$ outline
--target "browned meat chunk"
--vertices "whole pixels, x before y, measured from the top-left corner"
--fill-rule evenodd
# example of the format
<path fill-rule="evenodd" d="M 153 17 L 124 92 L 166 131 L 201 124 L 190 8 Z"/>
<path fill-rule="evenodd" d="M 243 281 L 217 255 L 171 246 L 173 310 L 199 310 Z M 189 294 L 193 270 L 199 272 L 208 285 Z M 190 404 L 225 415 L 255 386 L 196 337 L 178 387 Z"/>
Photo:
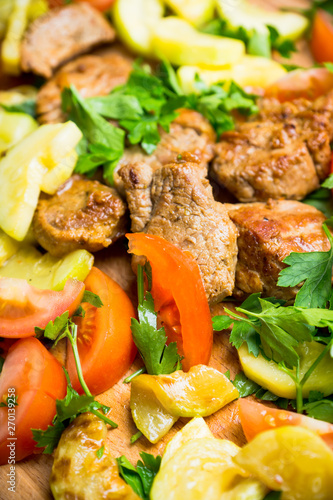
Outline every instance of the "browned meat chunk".
<path fill-rule="evenodd" d="M 197 164 L 189 163 L 170 164 L 157 170 L 152 174 L 149 166 L 138 163 L 122 167 L 119 173 L 123 180 L 127 199 L 130 211 L 133 231 L 142 231 L 162 237 L 184 250 L 190 251 L 198 263 L 209 302 L 216 302 L 231 294 L 233 290 L 237 250 L 237 230 L 230 220 L 224 206 L 214 200 L 209 182 L 202 176 L 202 171 Z"/>
<path fill-rule="evenodd" d="M 319 187 L 320 181 L 326 178 L 329 173 L 331 153 L 330 142 L 333 138 L 333 92 L 312 103 L 304 100 L 281 104 L 274 100 L 262 102 L 262 109 L 255 121 L 239 124 L 235 131 L 224 133 L 216 147 L 216 156 L 212 169 L 214 177 L 242 202 L 263 201 L 273 198 L 302 199 L 309 193 Z"/>
<path fill-rule="evenodd" d="M 137 162 L 143 162 L 151 167 L 152 172 L 165 165 L 182 160 L 197 163 L 202 170 L 202 175 L 205 177 L 207 173 L 208 164 L 213 157 L 216 137 L 214 130 L 208 121 L 199 113 L 195 111 L 186 109 L 181 109 L 177 118 L 171 123 L 169 133 L 160 128 L 161 140 L 157 146 L 155 151 L 150 155 L 145 154 L 139 146 L 128 147 L 119 163 L 119 167 Z M 116 187 L 120 192 L 124 191 L 123 183 L 116 171 L 115 178 Z"/>
<path fill-rule="evenodd" d="M 37 97 L 37 111 L 40 123 L 56 123 L 65 121 L 66 117 L 61 110 L 61 93 L 64 88 L 74 85 L 80 94 L 84 97 L 91 97 L 107 95 L 113 88 L 126 82 L 132 69 L 132 58 L 116 47 L 100 50 L 92 54 L 81 56 L 70 62 L 61 68 L 46 84 L 41 87 Z"/>
<path fill-rule="evenodd" d="M 23 71 L 31 71 L 46 78 L 51 78 L 54 69 L 70 59 L 99 45 L 113 41 L 115 37 L 115 31 L 101 13 L 86 3 L 76 3 L 53 9 L 33 22 L 28 29 L 22 42 L 21 57 L 21 64 Z"/>
<path fill-rule="evenodd" d="M 54 256 L 60 256 L 77 249 L 86 249 L 93 252 L 103 249 L 125 234 L 126 228 L 126 206 L 115 190 L 96 181 L 87 180 L 75 175 L 65 183 L 54 196 L 39 201 L 35 214 L 33 223 L 34 233 L 39 244 Z"/>
<path fill-rule="evenodd" d="M 236 279 L 234 295 L 241 298 L 248 294 L 261 292 L 263 296 L 272 296 L 288 300 L 293 299 L 300 287 L 286 288 L 277 286 L 278 275 L 282 269 L 287 266 L 282 261 L 292 252 L 328 251 L 331 246 L 322 228 L 325 216 L 315 208 L 296 201 L 276 200 L 271 200 L 266 203 L 255 203 L 240 205 L 229 205 L 229 215 L 239 231 L 238 244 L 238 260 L 236 270 Z"/>

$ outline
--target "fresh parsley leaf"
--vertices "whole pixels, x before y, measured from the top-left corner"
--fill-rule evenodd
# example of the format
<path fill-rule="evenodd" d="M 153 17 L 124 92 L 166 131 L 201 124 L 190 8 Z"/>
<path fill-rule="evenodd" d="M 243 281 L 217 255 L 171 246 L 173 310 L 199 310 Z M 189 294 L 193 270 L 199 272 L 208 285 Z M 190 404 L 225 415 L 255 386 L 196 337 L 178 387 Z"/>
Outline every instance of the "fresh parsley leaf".
<path fill-rule="evenodd" d="M 116 459 L 118 464 L 120 476 L 124 479 L 126 483 L 130 485 L 135 493 L 141 498 L 145 500 L 149 500 L 149 495 L 153 481 L 160 467 L 161 461 L 161 456 L 154 456 L 141 451 L 140 456 L 143 459 L 137 462 L 137 466 L 135 468 L 124 455 Z"/>
<path fill-rule="evenodd" d="M 308 195 L 302 202 L 311 206 L 313 206 L 322 212 L 323 212 L 326 217 L 331 217 L 333 214 L 333 198 L 330 190 L 325 188 L 321 188 Z"/>
<path fill-rule="evenodd" d="M 239 372 L 235 377 L 234 381 L 232 381 L 233 385 L 238 389 L 239 393 L 239 397 L 243 398 L 244 397 L 248 396 L 256 392 L 260 387 L 258 384 L 251 380 L 247 378 L 244 372 Z"/>
<path fill-rule="evenodd" d="M 55 421 L 54 425 L 48 426 L 46 430 L 34 429 L 30 429 L 32 430 L 33 438 L 36 443 L 36 447 L 41 448 L 45 448 L 43 451 L 44 454 L 51 454 L 58 444 L 61 437 L 62 432 L 65 430 L 66 426 L 60 421 Z"/>
<path fill-rule="evenodd" d="M 247 45 L 247 50 L 249 54 L 263 57 L 270 58 L 271 56 L 271 42 L 270 33 L 268 29 L 264 27 L 265 28 L 251 30 L 251 34 L 249 34 Z"/>
<path fill-rule="evenodd" d="M 296 52 L 296 48 L 294 43 L 292 40 L 288 39 L 281 40 L 281 38 L 278 31 L 277 31 L 275 27 L 271 26 L 268 25 L 267 27 L 270 33 L 270 38 L 271 48 L 276 51 L 279 52 L 282 57 L 286 58 L 290 58 L 292 53 L 292 52 Z"/>
<path fill-rule="evenodd" d="M 98 97 L 94 97 L 86 99 L 86 103 L 96 112 L 103 116 L 103 117 L 118 120 L 138 120 L 143 114 L 143 110 L 137 97 L 130 95 L 125 95 L 122 90 L 115 90 L 114 92 L 106 96 Z"/>
<path fill-rule="evenodd" d="M 213 329 L 216 331 L 221 331 L 227 329 L 234 323 L 234 319 L 233 319 L 228 316 L 224 315 L 219 315 L 221 316 L 216 316 L 212 318 Z"/>
<path fill-rule="evenodd" d="M 183 92 L 180 86 L 178 78 L 176 73 L 173 67 L 168 61 L 164 59 L 160 64 L 157 70 L 157 74 L 158 78 L 160 78 L 164 85 L 177 95 L 183 95 Z"/>
<path fill-rule="evenodd" d="M 175 342 L 166 345 L 167 339 L 164 328 L 157 329 L 157 314 L 154 309 L 154 302 L 150 292 L 147 292 L 146 297 L 138 307 L 138 313 L 139 321 L 133 318 L 131 321 L 131 328 L 134 341 L 143 359 L 148 373 L 154 375 L 165 374 L 169 374 L 181 368 L 180 357 L 177 351 L 177 346 Z"/>
<path fill-rule="evenodd" d="M 87 302 L 85 303 L 89 303 L 95 307 L 99 308 L 103 306 L 103 303 L 99 296 L 91 291 L 85 290 L 84 293 L 82 300 L 82 303 Z"/>
<path fill-rule="evenodd" d="M 18 401 L 17 403 L 18 397 L 19 396 L 12 397 L 14 396 L 7 396 L 6 401 L 7 402 L 0 402 L 0 407 L 9 407 L 18 406 Z"/>
<path fill-rule="evenodd" d="M 303 408 L 307 415 L 311 417 L 316 419 L 325 421 L 333 424 L 333 400 L 326 398 L 327 399 L 322 399 L 318 401 L 314 401 L 310 402 L 304 404 Z"/>
<path fill-rule="evenodd" d="M 54 321 L 51 320 L 46 326 L 44 330 L 39 328 L 40 327 L 35 327 L 35 332 L 36 336 L 40 337 L 41 333 L 47 338 L 53 340 L 55 340 L 64 329 L 68 323 L 69 313 L 70 312 L 66 311 L 60 316 L 56 317 Z"/>
<path fill-rule="evenodd" d="M 280 500 L 282 495 L 282 492 L 280 491 L 271 491 L 265 496 L 264 500 Z"/>
<path fill-rule="evenodd" d="M 96 451 L 96 455 L 98 459 L 102 458 L 103 454 L 104 454 L 105 446 L 103 445 L 97 450 Z"/>
<path fill-rule="evenodd" d="M 310 391 L 309 392 L 308 402 L 310 402 L 310 403 L 322 400 L 324 398 L 324 394 L 322 392 L 318 391 L 312 391 L 314 390 Z"/>
<path fill-rule="evenodd" d="M 333 174 L 330 174 L 330 176 L 326 178 L 324 182 L 322 183 L 321 187 L 329 189 L 332 189 L 333 187 Z M 332 69 L 333 67 L 333 62 L 332 64 Z"/>
<path fill-rule="evenodd" d="M 304 281 L 303 285 L 297 294 L 295 301 L 296 306 L 311 308 L 326 307 L 331 295 L 332 268 L 333 264 L 333 247 L 332 249 L 333 238 L 325 223 L 323 228 L 329 240 L 331 247 L 327 252 L 292 253 L 282 261 L 289 266 L 281 271 L 278 280 L 278 285 L 284 287 L 297 285 Z"/>
<path fill-rule="evenodd" d="M 79 305 L 79 306 L 75 312 L 74 311 L 73 317 L 80 317 L 84 318 L 85 316 L 85 311 L 82 306 L 83 305 Z"/>
<path fill-rule="evenodd" d="M 16 104 L 8 105 L 1 103 L 0 102 L 0 107 L 2 107 L 5 111 L 9 112 L 20 113 L 28 114 L 34 118 L 36 117 L 36 101 L 32 99 L 30 99 Z"/>
<path fill-rule="evenodd" d="M 333 73 L 333 63 L 331 62 L 325 62 L 324 61 L 323 66 L 331 72 Z"/>

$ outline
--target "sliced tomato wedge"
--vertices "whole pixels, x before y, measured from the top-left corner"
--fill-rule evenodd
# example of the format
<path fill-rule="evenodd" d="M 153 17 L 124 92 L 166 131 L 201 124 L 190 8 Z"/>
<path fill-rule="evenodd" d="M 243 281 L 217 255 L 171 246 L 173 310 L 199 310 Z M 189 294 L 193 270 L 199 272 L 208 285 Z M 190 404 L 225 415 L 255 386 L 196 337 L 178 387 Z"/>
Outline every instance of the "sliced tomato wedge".
<path fill-rule="evenodd" d="M 310 44 L 311 50 L 317 62 L 323 63 L 324 62 L 333 62 L 333 16 L 327 12 L 323 10 L 317 10 L 314 18 L 311 39 Z"/>
<path fill-rule="evenodd" d="M 34 327 L 45 328 L 49 322 L 68 310 L 70 317 L 78 307 L 83 296 L 84 290 L 84 283 L 74 280 L 68 280 L 62 291 L 55 291 L 38 289 L 28 284 L 26 280 L 11 278 L 0 278 L 0 331 L 2 337 L 11 338 L 23 338 L 35 335 Z"/>
<path fill-rule="evenodd" d="M 255 436 L 261 432 L 278 427 L 294 425 L 304 427 L 316 433 L 333 449 L 333 424 L 322 421 L 300 414 L 284 410 L 268 407 L 260 403 L 242 398 L 238 402 L 240 419 L 245 436 L 248 441 L 252 440 Z"/>
<path fill-rule="evenodd" d="M 167 336 L 169 341 L 177 340 L 178 352 L 184 356 L 182 363 L 184 371 L 198 364 L 208 364 L 211 354 L 213 339 L 213 332 L 210 311 L 198 265 L 190 253 L 181 250 L 161 237 L 140 233 L 127 234 L 129 241 L 129 252 L 139 256 L 145 256 L 152 268 L 152 295 L 154 299 L 155 308 L 159 313 L 161 324 L 165 327 Z"/>
<path fill-rule="evenodd" d="M 116 0 L 74 0 L 74 2 L 83 2 L 90 3 L 92 6 L 101 11 L 104 11 L 108 9 L 112 6 L 115 1 Z M 48 5 L 49 3 L 50 8 L 53 8 L 65 5 L 67 1 L 63 0 L 48 0 Z"/>
<path fill-rule="evenodd" d="M 78 328 L 78 350 L 82 367 L 83 377 L 92 394 L 98 394 L 107 390 L 113 385 L 127 372 L 135 357 L 137 350 L 133 341 L 131 331 L 131 318 L 135 316 L 135 310 L 129 298 L 122 288 L 113 280 L 94 266 L 85 281 L 85 286 L 87 290 L 99 295 L 103 303 L 102 307 L 98 308 L 86 303 L 81 304 L 86 314 L 83 318 L 74 318 Z M 68 342 L 67 357 L 67 368 L 73 386 L 79 393 L 83 392 L 78 379 L 72 348 Z"/>
<path fill-rule="evenodd" d="M 18 340 L 10 349 L 4 363 L 0 378 L 0 401 L 6 403 L 9 396 L 11 401 L 17 397 L 17 404 L 14 408 L 0 407 L 0 465 L 7 463 L 12 463 L 21 460 L 35 451 L 42 451 L 36 450 L 31 429 L 35 428 L 45 430 L 51 423 L 56 412 L 56 399 L 61 399 L 65 397 L 67 384 L 65 376 L 60 364 L 35 337 Z M 8 461 L 14 458 L 13 462 Z"/>
<path fill-rule="evenodd" d="M 333 89 L 333 73 L 325 68 L 313 68 L 306 70 L 298 70 L 292 71 L 265 90 L 265 97 L 273 97 L 277 99 L 281 102 L 289 101 L 300 98 L 305 98 L 309 100 L 313 100 Z"/>

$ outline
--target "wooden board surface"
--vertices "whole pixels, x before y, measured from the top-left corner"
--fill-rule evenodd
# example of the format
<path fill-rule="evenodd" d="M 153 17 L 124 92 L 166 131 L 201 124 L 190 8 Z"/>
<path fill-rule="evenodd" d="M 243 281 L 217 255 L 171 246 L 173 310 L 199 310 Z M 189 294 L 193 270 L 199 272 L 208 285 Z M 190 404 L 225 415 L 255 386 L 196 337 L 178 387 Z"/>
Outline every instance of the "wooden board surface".
<path fill-rule="evenodd" d="M 107 392 L 101 395 L 97 399 L 112 408 L 110 418 L 118 423 L 119 427 L 108 432 L 108 444 L 115 457 L 125 454 L 131 461 L 136 462 L 142 450 L 155 454 L 162 454 L 166 442 L 183 426 L 187 419 L 180 419 L 174 426 L 165 438 L 155 445 L 150 444 L 143 436 L 135 445 L 130 445 L 130 437 L 137 431 L 130 416 L 129 403 L 130 389 L 129 385 L 122 384 L 122 380 Z M 9 466 L 0 466 L 0 500 L 10 500 L 14 498 L 22 500 L 47 500 L 52 498 L 49 487 L 49 478 L 53 460 L 50 455 L 34 455 L 16 464 L 16 493 L 8 492 L 7 485 Z M 96 265 L 119 283 L 127 292 L 133 301 L 135 301 L 135 278 L 131 270 L 130 261 L 123 244 L 120 242 L 111 248 L 96 254 Z M 245 440 L 240 424 L 237 411 L 237 404 L 233 402 L 205 420 L 216 437 L 227 438 L 242 446 Z M 224 372 L 229 369 L 233 377 L 240 369 L 237 352 L 229 343 L 227 334 L 215 334 L 213 352 L 210 365 Z M 293 59 L 294 63 L 309 67 L 313 63 L 306 41 L 300 41 L 298 45 L 300 52 Z M 303 8 L 310 4 L 307 0 L 259 0 L 255 3 L 274 6 L 294 6 Z M 138 357 L 128 373 L 133 372 L 141 366 L 141 362 Z M 212 313 L 217 314 L 220 306 L 216 306 Z M 239 0 L 225 0 L 231 3 L 237 4 Z"/>

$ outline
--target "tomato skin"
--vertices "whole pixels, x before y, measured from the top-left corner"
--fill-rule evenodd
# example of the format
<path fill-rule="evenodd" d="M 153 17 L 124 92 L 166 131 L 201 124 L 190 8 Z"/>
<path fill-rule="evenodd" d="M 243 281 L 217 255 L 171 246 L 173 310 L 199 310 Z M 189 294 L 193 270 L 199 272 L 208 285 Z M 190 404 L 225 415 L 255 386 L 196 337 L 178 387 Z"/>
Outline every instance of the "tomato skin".
<path fill-rule="evenodd" d="M 281 102 L 290 101 L 300 98 L 305 98 L 309 100 L 313 100 L 333 89 L 333 73 L 325 68 L 313 68 L 306 70 L 298 70 L 292 71 L 265 90 L 264 97 L 272 97 L 277 99 Z"/>
<path fill-rule="evenodd" d="M 0 465 L 8 463 L 9 453 L 8 443 L 10 443 L 10 438 L 15 437 L 15 460 L 19 461 L 36 451 L 41 452 L 39 448 L 35 449 L 36 444 L 33 439 L 31 428 L 41 429 L 45 430 L 51 423 L 56 411 L 56 399 L 65 398 L 67 385 L 64 373 L 60 364 L 35 337 L 18 340 L 10 349 L 4 364 L 0 379 L 0 400 L 5 402 L 9 394 L 14 394 L 8 389 L 15 388 L 18 406 L 15 406 L 15 412 L 9 412 L 15 415 L 15 436 L 10 435 L 9 431 L 13 428 L 8 426 L 9 418 L 8 408 L 0 407 Z"/>
<path fill-rule="evenodd" d="M 35 335 L 34 327 L 45 328 L 49 321 L 53 320 L 68 309 L 70 317 L 79 306 L 83 296 L 84 290 L 84 283 L 74 280 L 68 280 L 63 290 L 59 292 L 55 291 L 37 289 L 28 284 L 26 280 L 11 278 L 0 278 L 0 328 L 1 336 L 7 338 L 19 338 L 30 337 Z"/>
<path fill-rule="evenodd" d="M 116 0 L 75 0 L 73 1 L 77 3 L 80 2 L 84 2 L 89 3 L 98 10 L 103 11 L 104 11 L 108 9 L 112 6 L 115 1 Z M 61 6 L 65 4 L 64 0 L 48 0 L 49 7 L 52 8 Z"/>
<path fill-rule="evenodd" d="M 182 364 L 185 371 L 198 364 L 208 364 L 211 354 L 213 339 L 213 332 L 210 311 L 198 265 L 190 253 L 185 252 L 166 240 L 160 237 L 143 233 L 127 234 L 129 241 L 129 252 L 139 256 L 145 256 L 150 263 L 152 270 L 152 293 L 156 311 L 162 311 L 165 320 L 167 337 L 171 340 L 175 340 L 181 335 L 181 346 L 178 342 L 178 350 L 184 357 Z M 169 336 L 170 326 L 170 319 L 173 315 L 175 319 L 174 332 Z M 176 313 L 173 311 L 176 305 Z"/>
<path fill-rule="evenodd" d="M 317 62 L 321 63 L 328 62 L 333 62 L 333 16 L 323 10 L 318 10 L 315 15 L 312 32 L 310 44 L 311 50 Z"/>
<path fill-rule="evenodd" d="M 238 400 L 239 413 L 242 426 L 246 439 L 250 442 L 258 433 L 278 427 L 294 425 L 304 427 L 314 432 L 323 438 L 329 446 L 333 449 L 333 424 L 322 421 L 300 414 L 284 410 L 268 407 L 260 403 L 242 398 Z"/>
<path fill-rule="evenodd" d="M 129 298 L 122 288 L 108 276 L 94 266 L 85 281 L 86 290 L 99 295 L 103 303 L 102 307 L 98 308 L 86 303 L 81 304 L 86 314 L 84 318 L 74 318 L 78 328 L 78 348 L 84 379 L 92 394 L 98 394 L 107 390 L 113 385 L 127 372 L 135 357 L 137 350 L 133 341 L 131 331 L 131 318 L 135 316 L 135 310 Z M 67 368 L 73 386 L 79 393 L 83 392 L 78 379 L 72 349 L 68 341 L 67 354 Z"/>

